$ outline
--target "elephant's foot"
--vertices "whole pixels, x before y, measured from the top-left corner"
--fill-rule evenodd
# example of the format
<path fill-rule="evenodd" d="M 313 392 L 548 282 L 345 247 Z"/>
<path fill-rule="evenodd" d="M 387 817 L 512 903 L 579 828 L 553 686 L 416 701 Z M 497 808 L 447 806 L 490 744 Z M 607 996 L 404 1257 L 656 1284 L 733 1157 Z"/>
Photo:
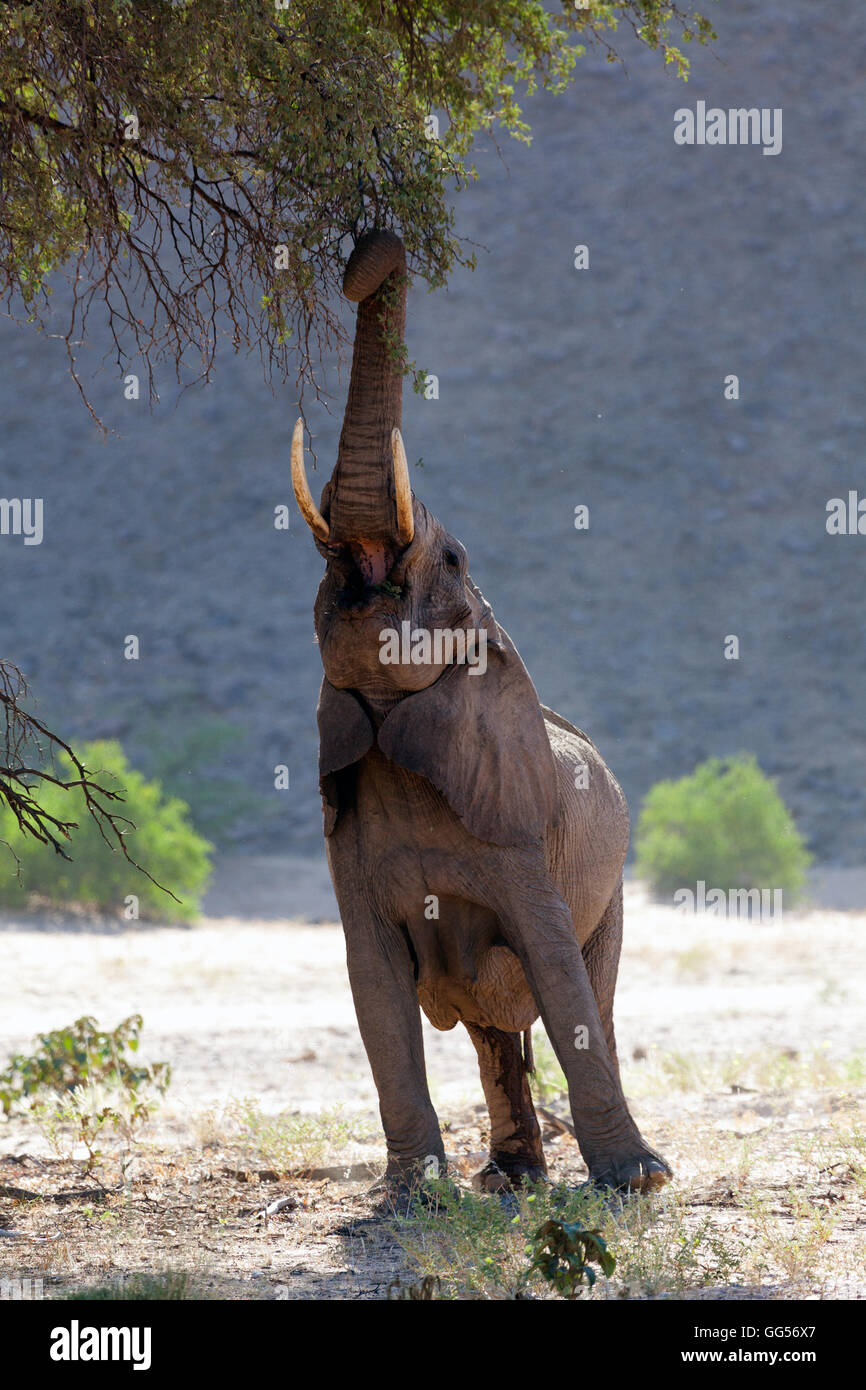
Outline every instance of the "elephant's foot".
<path fill-rule="evenodd" d="M 411 1187 L 406 1184 L 388 1181 L 374 1186 L 367 1194 L 373 1201 L 372 1210 L 374 1215 L 385 1218 L 411 1218 L 425 1211 L 434 1211 L 438 1209 L 443 1197 L 441 1190 L 434 1193 L 422 1186 Z M 448 1191 L 455 1201 L 459 1199 L 459 1190 L 449 1182 Z"/>
<path fill-rule="evenodd" d="M 368 1190 L 367 1195 L 374 1199 L 376 1210 L 388 1215 L 410 1215 L 420 1207 L 427 1208 L 436 1206 L 442 1200 L 444 1180 L 445 1192 L 455 1197 L 459 1195 L 457 1189 L 448 1177 L 444 1159 L 438 1160 L 434 1166 L 429 1157 L 422 1161 L 397 1165 L 390 1164 L 384 1175 Z"/>
<path fill-rule="evenodd" d="M 590 1170 L 590 1181 L 594 1186 L 608 1188 L 624 1193 L 649 1193 L 660 1188 L 673 1176 L 672 1171 L 663 1158 L 653 1150 L 646 1148 L 621 1158 L 604 1159 L 592 1164 Z"/>
<path fill-rule="evenodd" d="M 472 1177 L 472 1185 L 475 1191 L 490 1194 L 511 1192 L 520 1188 L 526 1183 L 532 1183 L 547 1180 L 546 1164 L 529 1161 L 522 1162 L 513 1158 L 504 1156 L 497 1159 L 492 1157 L 484 1167 Z"/>

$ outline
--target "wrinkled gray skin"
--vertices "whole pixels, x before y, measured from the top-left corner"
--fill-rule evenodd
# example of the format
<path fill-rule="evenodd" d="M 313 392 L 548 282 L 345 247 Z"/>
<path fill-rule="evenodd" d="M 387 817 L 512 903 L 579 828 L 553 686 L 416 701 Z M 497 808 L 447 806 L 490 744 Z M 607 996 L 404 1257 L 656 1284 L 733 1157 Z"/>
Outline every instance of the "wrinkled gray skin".
<path fill-rule="evenodd" d="M 575 1131 L 592 1179 L 609 1186 L 644 1190 L 661 1185 L 670 1172 L 662 1158 L 647 1146 L 628 1110 L 619 1079 L 612 1011 L 622 932 L 622 870 L 628 842 L 628 813 L 620 788 L 588 737 L 541 704 L 516 649 L 468 574 L 464 547 L 414 498 L 414 539 L 402 548 L 395 519 L 389 431 L 399 424 L 401 378 L 381 349 L 383 324 L 402 335 L 405 282 L 402 247 L 395 237 L 374 232 L 352 254 L 343 288 L 360 303 L 350 393 L 338 462 L 319 507 L 331 533 L 316 545 L 328 564 L 315 604 L 315 622 L 324 670 L 319 706 L 320 767 L 328 858 L 346 936 L 349 975 L 360 1029 L 377 1087 L 392 1181 L 414 1181 L 434 1157 L 444 1170 L 442 1138 L 425 1076 L 420 1009 L 438 1029 L 464 1024 L 477 1050 L 491 1126 L 490 1161 L 475 1180 L 486 1191 L 545 1174 L 546 1167 L 520 1037 L 540 1015 L 567 1079 Z M 380 633 L 408 619 L 413 628 L 486 630 L 487 670 L 477 675 L 465 665 L 382 665 Z"/>

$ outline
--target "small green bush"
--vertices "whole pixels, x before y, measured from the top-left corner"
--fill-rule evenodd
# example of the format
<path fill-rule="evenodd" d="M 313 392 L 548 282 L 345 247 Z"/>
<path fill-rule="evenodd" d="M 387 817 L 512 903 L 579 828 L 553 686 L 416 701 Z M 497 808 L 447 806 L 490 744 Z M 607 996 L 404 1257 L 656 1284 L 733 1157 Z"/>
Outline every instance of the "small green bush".
<path fill-rule="evenodd" d="M 0 1111 L 6 1115 L 28 1108 L 41 1123 L 54 1149 L 63 1153 L 63 1137 L 70 1132 L 88 1153 L 84 1171 L 91 1172 L 103 1156 L 96 1143 L 103 1134 L 120 1135 L 130 1153 L 139 1128 L 149 1119 L 169 1085 L 171 1072 L 167 1062 L 137 1067 L 129 1057 L 137 1052 L 142 1024 L 141 1014 L 125 1018 L 114 1030 L 102 1031 L 93 1017 L 83 1016 L 70 1025 L 39 1037 L 39 1047 L 31 1054 L 15 1054 L 0 1075 Z"/>
<path fill-rule="evenodd" d="M 762 772 L 754 756 L 744 754 L 725 759 L 709 759 L 681 780 L 658 782 L 646 796 L 636 832 L 636 871 L 661 897 L 702 880 L 713 889 L 782 889 L 787 903 L 794 901 L 803 893 L 806 868 L 812 859 L 773 781 Z"/>
<path fill-rule="evenodd" d="M 458 1190 L 447 1177 L 425 1181 L 427 1200 L 413 1204 L 407 1215 L 395 1216 L 388 1229 L 404 1252 L 415 1292 L 397 1293 L 401 1298 L 432 1297 L 444 1300 L 516 1300 L 572 1297 L 586 1276 L 586 1296 L 591 1296 L 595 1272 L 585 1269 L 591 1261 L 600 1264 L 605 1277 L 612 1275 L 615 1263 L 604 1242 L 618 1241 L 614 1213 L 618 1209 L 601 1190 L 590 1186 L 569 1187 L 545 1181 L 524 1184 L 508 1201 Z"/>
<path fill-rule="evenodd" d="M 585 1280 L 590 1289 L 594 1287 L 597 1277 L 591 1265 L 597 1263 L 607 1279 L 612 1275 L 616 1266 L 616 1258 L 608 1249 L 598 1230 L 586 1230 L 577 1223 L 571 1223 L 556 1219 L 548 1219 L 534 1234 L 534 1256 L 530 1270 L 538 1269 L 555 1293 L 569 1301 L 578 1298 Z"/>
<path fill-rule="evenodd" d="M 167 1063 L 134 1067 L 128 1055 L 137 1053 L 143 1021 L 139 1013 L 124 1019 L 114 1030 L 102 1031 L 93 1017 L 83 1016 L 72 1024 L 38 1037 L 39 1047 L 31 1054 L 14 1054 L 6 1069 L 0 1072 L 0 1109 L 6 1115 L 35 1095 L 46 1090 L 61 1096 L 87 1084 L 101 1084 L 135 1093 L 142 1085 L 153 1084 L 163 1093 L 170 1081 L 170 1069 Z"/>
<path fill-rule="evenodd" d="M 32 895 L 59 905 L 80 904 L 121 911 L 129 894 L 137 896 L 140 916 L 171 920 L 190 920 L 199 913 L 201 897 L 210 873 L 210 844 L 193 829 L 185 802 L 164 796 L 160 785 L 130 767 L 118 742 L 100 741 L 82 746 L 78 755 L 97 781 L 123 794 L 124 804 L 115 803 L 115 809 L 134 823 L 127 842 L 131 856 L 181 902 L 177 902 L 107 844 L 86 809 L 83 795 L 78 788 L 67 789 L 46 783 L 39 790 L 40 805 L 59 818 L 79 823 L 66 847 L 71 863 L 46 845 L 21 834 L 8 807 L 0 806 L 0 839 L 10 848 L 0 847 L 0 905 L 17 906 L 26 904 Z M 66 755 L 57 758 L 58 775 L 63 778 L 76 776 Z M 16 872 L 15 856 L 20 860 L 20 874 Z"/>

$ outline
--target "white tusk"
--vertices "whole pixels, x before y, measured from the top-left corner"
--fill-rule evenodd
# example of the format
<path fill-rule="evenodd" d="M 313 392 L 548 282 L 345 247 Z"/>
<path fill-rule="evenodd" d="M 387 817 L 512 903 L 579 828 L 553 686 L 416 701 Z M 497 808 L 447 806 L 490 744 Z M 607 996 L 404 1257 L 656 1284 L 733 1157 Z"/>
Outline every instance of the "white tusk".
<path fill-rule="evenodd" d="M 329 526 L 315 505 L 308 484 L 305 470 L 303 437 L 304 431 L 303 419 L 298 418 L 294 429 L 291 452 L 291 471 L 294 494 L 303 518 L 320 541 L 327 542 L 329 535 Z"/>
<path fill-rule="evenodd" d="M 398 533 L 400 544 L 407 547 L 412 541 L 414 536 L 414 519 L 412 494 L 405 451 L 400 430 L 394 427 L 391 437 Z"/>

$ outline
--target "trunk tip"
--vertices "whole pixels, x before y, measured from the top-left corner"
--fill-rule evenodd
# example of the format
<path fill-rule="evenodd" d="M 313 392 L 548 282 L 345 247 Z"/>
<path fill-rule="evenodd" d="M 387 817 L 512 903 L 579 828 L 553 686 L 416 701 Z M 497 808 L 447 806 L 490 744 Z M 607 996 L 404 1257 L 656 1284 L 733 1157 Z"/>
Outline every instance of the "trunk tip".
<path fill-rule="evenodd" d="M 386 229 L 376 229 L 362 236 L 351 253 L 345 269 L 343 281 L 343 292 L 350 301 L 358 302 L 373 294 L 392 271 L 404 269 L 406 264 L 405 249 L 401 238 L 395 233 Z"/>

